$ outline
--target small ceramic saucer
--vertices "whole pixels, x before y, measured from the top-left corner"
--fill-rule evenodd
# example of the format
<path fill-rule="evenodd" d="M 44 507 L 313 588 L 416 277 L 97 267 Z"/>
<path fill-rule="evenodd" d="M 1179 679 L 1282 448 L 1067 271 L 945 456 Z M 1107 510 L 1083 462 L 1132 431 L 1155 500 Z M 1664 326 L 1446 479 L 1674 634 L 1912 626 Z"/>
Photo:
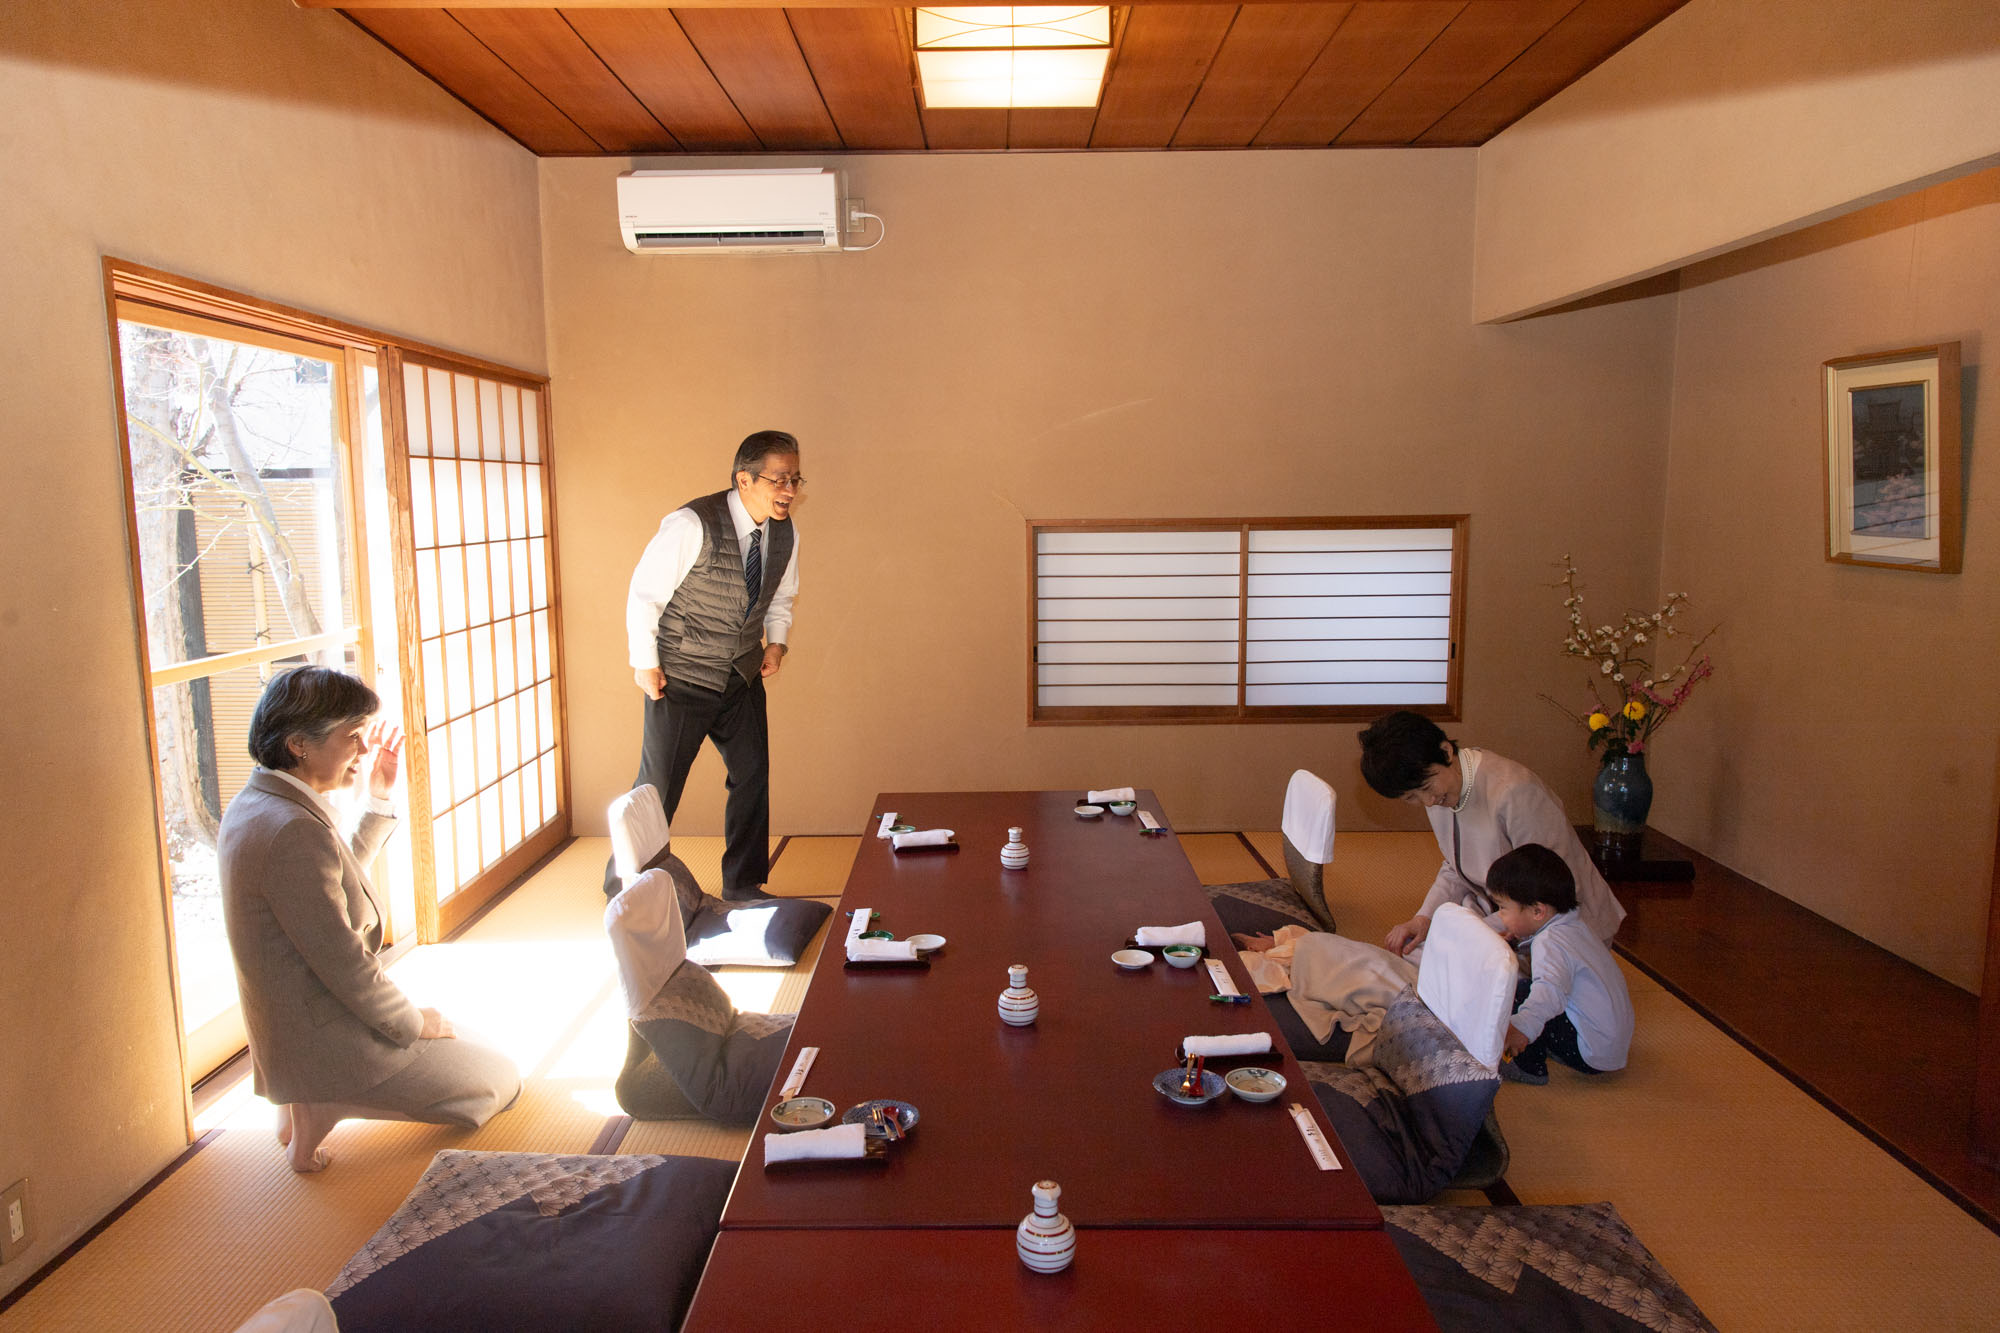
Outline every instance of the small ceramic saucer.
<path fill-rule="evenodd" d="M 942 948 L 947 943 L 946 938 L 940 935 L 928 933 L 921 933 L 907 937 L 907 942 L 914 946 L 920 954 L 932 952 Z"/>
<path fill-rule="evenodd" d="M 1202 1105 L 1213 1101 L 1222 1095 L 1225 1085 L 1223 1078 L 1212 1071 L 1201 1071 L 1199 1092 L 1191 1095 L 1182 1092 L 1181 1088 L 1185 1073 L 1184 1067 L 1176 1067 L 1157 1074 L 1151 1083 L 1154 1089 L 1171 1100 L 1183 1105 Z"/>
<path fill-rule="evenodd" d="M 771 1119 L 783 1130 L 788 1131 L 817 1128 L 825 1125 L 832 1119 L 835 1108 L 830 1101 L 820 1097 L 802 1096 L 780 1101 L 770 1112 Z"/>
<path fill-rule="evenodd" d="M 888 1129 L 873 1122 L 873 1109 L 881 1107 L 885 1115 L 894 1114 L 902 1130 L 907 1134 L 915 1127 L 920 1117 L 917 1108 L 908 1102 L 896 1099 L 873 1099 L 850 1108 L 840 1116 L 842 1124 L 859 1123 L 865 1125 L 867 1138 L 884 1139 L 889 1138 Z"/>
<path fill-rule="evenodd" d="M 1132 970 L 1142 969 L 1150 965 L 1154 960 L 1153 954 L 1145 950 L 1133 948 L 1119 949 L 1111 955 L 1112 961 L 1121 968 Z"/>
<path fill-rule="evenodd" d="M 1103 814 L 1103 807 L 1092 804 L 1079 804 L 1073 809 L 1076 815 L 1085 819 L 1094 819 Z"/>
<path fill-rule="evenodd" d="M 1282 1094 L 1287 1086 L 1287 1080 L 1278 1072 L 1262 1067 L 1240 1067 L 1230 1071 L 1224 1078 L 1230 1090 L 1243 1100 L 1255 1103 L 1270 1102 Z"/>

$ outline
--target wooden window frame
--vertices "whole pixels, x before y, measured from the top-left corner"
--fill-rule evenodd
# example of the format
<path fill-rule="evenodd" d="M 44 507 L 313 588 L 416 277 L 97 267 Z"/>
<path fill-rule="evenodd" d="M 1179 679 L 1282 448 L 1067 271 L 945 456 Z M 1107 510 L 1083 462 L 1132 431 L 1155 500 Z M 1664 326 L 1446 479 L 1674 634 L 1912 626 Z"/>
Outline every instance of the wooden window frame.
<path fill-rule="evenodd" d="M 1308 517 L 1264 517 L 1235 519 L 1067 520 L 1029 520 L 1026 526 L 1026 707 L 1029 726 L 1190 725 L 1368 721 L 1398 707 L 1443 721 L 1458 721 L 1462 702 L 1464 599 L 1469 548 L 1469 516 L 1465 514 Z M 1439 704 L 1248 705 L 1249 542 L 1253 530 L 1362 529 L 1449 528 L 1453 536 L 1445 703 Z M 1038 538 L 1045 532 L 1238 532 L 1238 604 L 1236 704 L 1230 705 L 1042 705 L 1039 701 L 1039 621 Z"/>
<path fill-rule="evenodd" d="M 548 555 L 551 690 L 558 753 L 556 815 L 526 842 L 482 873 L 477 893 L 460 890 L 441 911 L 436 892 L 427 782 L 422 782 L 421 721 L 424 716 L 421 663 L 410 663 L 410 635 L 399 634 L 405 719 L 419 722 L 409 735 L 416 752 L 407 755 L 409 829 L 415 861 L 416 920 L 398 934 L 405 942 L 434 943 L 569 836 L 572 811 L 553 471 L 554 456 L 547 377 L 177 275 L 115 256 L 102 258 L 114 408 L 126 484 L 126 520 L 133 589 L 134 631 L 141 659 L 143 708 L 157 791 L 158 745 L 150 698 L 152 684 L 136 522 L 130 503 L 130 447 L 125 435 L 123 372 L 118 333 L 121 305 L 144 307 L 146 320 L 209 336 L 260 341 L 293 340 L 342 359 L 347 387 L 337 407 L 347 421 L 346 504 L 356 539 L 348 555 L 355 627 L 373 625 L 364 555 L 368 538 L 356 446 L 363 362 L 373 360 L 381 399 L 398 625 L 416 624 L 406 427 L 402 394 L 404 360 L 515 384 L 536 401 L 541 431 L 544 533 Z M 178 971 L 172 944 L 172 877 L 164 839 L 158 847 L 162 903 L 169 929 L 169 968 Z M 178 975 L 172 988 L 177 1032 L 182 1029 Z M 372 675 L 372 655 L 364 651 L 363 669 Z M 272 645 L 263 655 L 299 645 Z M 183 1065 L 188 1055 L 182 1034 Z"/>

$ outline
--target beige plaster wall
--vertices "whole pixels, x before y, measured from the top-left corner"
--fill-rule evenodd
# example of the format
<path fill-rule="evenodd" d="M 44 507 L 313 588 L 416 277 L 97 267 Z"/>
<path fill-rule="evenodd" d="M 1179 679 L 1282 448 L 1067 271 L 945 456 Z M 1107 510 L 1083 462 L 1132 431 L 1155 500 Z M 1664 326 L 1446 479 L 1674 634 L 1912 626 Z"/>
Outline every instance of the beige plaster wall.
<path fill-rule="evenodd" d="M 2000 160 L 2000 6 L 1981 0 L 1695 0 L 1480 149 L 1475 309 L 1479 320 L 1512 318 L 1672 269 Z"/>
<path fill-rule="evenodd" d="M 0 192 L 0 289 L 6 293 L 0 352 L 7 380 L 0 563 L 9 571 L 0 600 L 0 690 L 10 702 L 0 726 L 0 869 L 0 1183 L 30 1178 L 35 1245 L 0 1273 L 0 1293 L 13 1288 L 186 1146 L 182 1080 L 170 991 L 151 771 L 130 577 L 100 256 L 110 254 L 533 369 L 544 364 L 534 160 L 337 16 L 270 0 L 20 0 L 0 8 L 0 112 L 7 180 Z"/>
<path fill-rule="evenodd" d="M 1986 355 L 2000 340 L 2000 171 L 1985 171 L 1691 269 L 1682 279 L 1662 580 L 1695 596 L 1698 623 L 1720 622 L 1717 675 L 1658 744 L 1655 823 L 1764 884 L 1968 989 L 1978 990 L 1994 849 L 1996 739 L 2000 718 L 1992 664 L 2000 651 L 2000 496 L 1992 476 L 2000 435 Z M 1828 359 L 1951 340 L 1962 343 L 1966 481 L 1963 573 L 1949 576 L 1832 565 L 1825 561 L 1821 363 Z"/>
<path fill-rule="evenodd" d="M 1152 785 L 1182 828 L 1273 825 L 1290 770 L 1312 766 L 1340 788 L 1344 827 L 1422 826 L 1414 812 L 1359 795 L 1353 725 L 1028 727 L 1025 519 L 1472 513 L 1465 720 L 1451 729 L 1544 770 L 1586 817 L 1588 765 L 1579 742 L 1534 696 L 1565 681 L 1550 561 L 1571 550 L 1610 599 L 1640 602 L 1654 595 L 1673 298 L 1656 298 L 1493 329 L 1469 323 L 1473 158 L 1469 152 L 859 157 L 842 160 L 851 191 L 888 220 L 887 242 L 869 254 L 751 257 L 630 256 L 616 234 L 613 180 L 625 161 L 542 162 L 574 789 L 579 832 L 594 832 L 636 767 L 638 697 L 625 664 L 621 606 L 631 567 L 664 511 L 725 484 L 734 443 L 767 425 L 798 433 L 809 486 L 799 509 L 803 580 L 791 658 L 771 686 L 774 824 L 782 832 L 858 831 L 879 790 Z M 720 830 L 721 765 L 705 753 L 680 811 L 683 832 Z"/>

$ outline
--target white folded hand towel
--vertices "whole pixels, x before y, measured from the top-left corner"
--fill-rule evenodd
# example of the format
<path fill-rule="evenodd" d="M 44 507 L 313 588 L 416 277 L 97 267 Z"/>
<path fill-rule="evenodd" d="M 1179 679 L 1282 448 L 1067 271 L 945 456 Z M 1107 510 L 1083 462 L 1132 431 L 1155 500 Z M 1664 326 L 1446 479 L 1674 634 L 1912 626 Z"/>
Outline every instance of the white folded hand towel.
<path fill-rule="evenodd" d="M 1184 1053 L 1191 1056 L 1220 1057 L 1268 1053 L 1272 1050 L 1270 1033 L 1260 1032 L 1243 1034 L 1198 1036 L 1191 1035 L 1184 1038 L 1182 1044 Z"/>
<path fill-rule="evenodd" d="M 847 959 L 852 962 L 871 961 L 915 961 L 918 956 L 915 945 L 908 940 L 897 941 L 856 939 L 847 943 Z"/>
<path fill-rule="evenodd" d="M 818 1130 L 804 1130 L 788 1134 L 770 1133 L 765 1136 L 765 1162 L 767 1166 L 776 1162 L 860 1158 L 865 1155 L 866 1131 L 862 1124 L 854 1123 Z"/>
<path fill-rule="evenodd" d="M 893 835 L 891 844 L 896 850 L 936 846 L 949 845 L 956 834 L 950 829 L 932 829 Z"/>
<path fill-rule="evenodd" d="M 1178 944 L 1189 944 L 1206 947 L 1205 922 L 1195 921 L 1183 925 L 1166 927 L 1156 926 L 1141 927 L 1135 934 L 1135 943 L 1141 947 L 1159 947 Z"/>
<path fill-rule="evenodd" d="M 1088 791 L 1086 799 L 1087 803 L 1096 804 L 1104 804 L 1112 802 L 1136 802 L 1135 789 L 1128 787 Z"/>

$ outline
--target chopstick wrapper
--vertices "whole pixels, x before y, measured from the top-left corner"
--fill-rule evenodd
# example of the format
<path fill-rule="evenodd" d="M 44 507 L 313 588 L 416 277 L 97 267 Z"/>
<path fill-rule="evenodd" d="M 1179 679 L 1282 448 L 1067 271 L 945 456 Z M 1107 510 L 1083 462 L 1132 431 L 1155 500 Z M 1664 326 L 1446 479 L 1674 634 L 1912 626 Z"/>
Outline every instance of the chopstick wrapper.
<path fill-rule="evenodd" d="M 872 909 L 858 908 L 853 911 L 846 936 L 847 944 L 852 945 L 867 928 L 872 915 Z"/>
<path fill-rule="evenodd" d="M 1153 926 L 1141 927 L 1135 933 L 1135 942 L 1140 947 L 1159 947 L 1177 944 L 1188 944 L 1205 947 L 1206 943 L 1205 922 L 1195 921 L 1183 925 L 1167 927 Z"/>
<path fill-rule="evenodd" d="M 785 1161 L 856 1159 L 865 1156 L 866 1130 L 861 1123 L 853 1123 L 820 1130 L 803 1130 L 789 1134 L 767 1133 L 764 1140 L 766 1165 Z"/>
<path fill-rule="evenodd" d="M 847 943 L 847 959 L 851 962 L 915 961 L 919 958 L 916 948 L 910 941 L 862 940 L 857 939 Z"/>
<path fill-rule="evenodd" d="M 1270 1033 L 1266 1032 L 1223 1035 L 1191 1035 L 1183 1038 L 1182 1050 L 1189 1056 L 1222 1057 L 1268 1053 L 1272 1050 Z"/>
<path fill-rule="evenodd" d="M 950 829 L 932 829 L 893 835 L 891 839 L 893 848 L 900 849 L 949 845 L 956 834 Z"/>
<path fill-rule="evenodd" d="M 1092 790 L 1087 793 L 1086 802 L 1092 804 L 1102 804 L 1112 802 L 1129 802 L 1136 801 L 1135 790 L 1129 786 L 1109 789 Z"/>

